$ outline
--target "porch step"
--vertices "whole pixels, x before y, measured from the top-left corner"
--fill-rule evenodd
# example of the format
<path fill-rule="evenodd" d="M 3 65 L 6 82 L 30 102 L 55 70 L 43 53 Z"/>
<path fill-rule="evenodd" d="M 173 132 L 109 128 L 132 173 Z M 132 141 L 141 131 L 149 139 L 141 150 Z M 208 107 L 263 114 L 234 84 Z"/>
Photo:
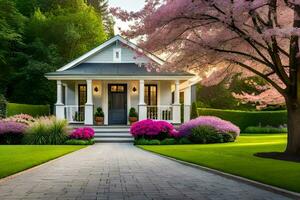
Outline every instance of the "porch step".
<path fill-rule="evenodd" d="M 133 137 L 125 137 L 127 138 L 121 137 L 95 137 L 95 141 L 98 143 L 107 143 L 111 142 L 120 143 L 131 143 L 135 140 L 134 139 Z"/>
<path fill-rule="evenodd" d="M 130 133 L 128 132 L 122 132 L 124 133 L 116 132 L 95 132 L 95 137 L 120 137 L 125 138 L 132 137 Z"/>
<path fill-rule="evenodd" d="M 89 126 L 94 129 L 95 133 L 95 138 L 94 136 L 95 141 L 100 143 L 103 142 L 120 142 L 125 143 L 123 142 L 130 143 L 134 141 L 134 139 L 130 133 L 130 126 Z M 77 126 L 70 126 L 70 127 L 75 129 L 76 128 L 81 127 L 83 126 L 79 126 L 75 125 Z"/>
<path fill-rule="evenodd" d="M 130 130 L 128 129 L 106 129 L 108 128 L 104 129 L 104 128 L 102 129 L 94 128 L 95 133 L 129 133 Z"/>

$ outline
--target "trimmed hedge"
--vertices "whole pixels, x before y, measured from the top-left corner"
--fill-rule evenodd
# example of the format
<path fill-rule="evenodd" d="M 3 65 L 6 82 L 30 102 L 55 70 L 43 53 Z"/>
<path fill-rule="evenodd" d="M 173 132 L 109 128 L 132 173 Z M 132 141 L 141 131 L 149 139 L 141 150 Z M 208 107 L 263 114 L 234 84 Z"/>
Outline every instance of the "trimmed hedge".
<path fill-rule="evenodd" d="M 277 127 L 284 124 L 287 124 L 287 112 L 285 111 L 249 111 L 227 110 L 213 109 L 203 108 L 198 108 L 198 112 L 199 116 L 214 116 L 230 121 L 236 125 L 239 126 L 242 131 L 244 131 L 246 127 L 253 126 L 273 126 Z"/>
<path fill-rule="evenodd" d="M 7 102 L 4 96 L 0 94 L 0 119 L 3 118 L 5 118 L 7 114 L 6 112 Z"/>
<path fill-rule="evenodd" d="M 24 104 L 8 103 L 7 106 L 7 115 L 8 117 L 11 116 L 18 114 L 28 114 L 34 117 L 42 116 L 46 116 L 50 114 L 50 106 L 48 105 L 34 105 Z"/>

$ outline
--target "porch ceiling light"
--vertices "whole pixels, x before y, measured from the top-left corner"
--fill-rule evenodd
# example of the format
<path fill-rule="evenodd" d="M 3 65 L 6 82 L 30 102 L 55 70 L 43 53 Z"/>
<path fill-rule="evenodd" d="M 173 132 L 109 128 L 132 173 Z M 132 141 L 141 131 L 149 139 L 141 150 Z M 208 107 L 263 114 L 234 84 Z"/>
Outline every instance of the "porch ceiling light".
<path fill-rule="evenodd" d="M 97 93 L 99 90 L 97 86 L 95 86 L 94 91 Z"/>

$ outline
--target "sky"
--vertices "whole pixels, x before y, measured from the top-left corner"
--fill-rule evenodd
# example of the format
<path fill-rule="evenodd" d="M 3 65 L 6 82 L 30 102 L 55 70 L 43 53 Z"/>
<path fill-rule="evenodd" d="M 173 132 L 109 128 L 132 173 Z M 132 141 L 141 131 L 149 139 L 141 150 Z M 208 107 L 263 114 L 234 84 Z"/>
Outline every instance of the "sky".
<path fill-rule="evenodd" d="M 137 11 L 144 7 L 145 1 L 143 0 L 108 0 L 110 8 L 111 7 L 120 7 L 128 11 Z M 121 29 L 127 29 L 129 25 L 117 19 L 115 19 L 116 23 L 115 28 L 115 33 L 118 34 L 119 32 L 118 27 L 121 27 Z"/>

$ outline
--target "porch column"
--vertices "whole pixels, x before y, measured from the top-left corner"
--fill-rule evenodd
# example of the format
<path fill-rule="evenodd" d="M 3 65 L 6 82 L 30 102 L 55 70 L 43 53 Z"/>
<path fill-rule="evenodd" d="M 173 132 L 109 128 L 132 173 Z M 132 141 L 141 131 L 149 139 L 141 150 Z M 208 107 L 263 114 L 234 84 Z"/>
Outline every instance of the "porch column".
<path fill-rule="evenodd" d="M 173 118 L 172 122 L 175 124 L 180 124 L 181 122 L 181 110 L 180 105 L 181 107 L 180 103 L 179 98 L 180 100 L 179 83 L 180 85 L 179 80 L 176 80 L 175 83 L 174 99 L 174 103 L 172 107 L 173 107 Z"/>
<path fill-rule="evenodd" d="M 57 80 L 57 101 L 55 105 L 55 113 L 57 118 L 60 119 L 65 119 L 64 104 L 62 102 L 62 84 L 61 80 Z"/>
<path fill-rule="evenodd" d="M 190 86 L 186 88 L 185 87 L 184 94 L 184 122 L 186 122 L 190 120 L 191 103 L 191 86 Z"/>
<path fill-rule="evenodd" d="M 144 80 L 140 80 L 139 83 L 139 110 L 138 112 L 139 116 L 139 120 L 147 119 L 147 107 L 144 100 Z"/>
<path fill-rule="evenodd" d="M 93 109 L 93 95 L 92 80 L 86 80 L 87 84 L 87 101 L 85 105 L 85 125 L 93 125 L 94 120 L 93 119 L 93 114 L 94 116 Z"/>

